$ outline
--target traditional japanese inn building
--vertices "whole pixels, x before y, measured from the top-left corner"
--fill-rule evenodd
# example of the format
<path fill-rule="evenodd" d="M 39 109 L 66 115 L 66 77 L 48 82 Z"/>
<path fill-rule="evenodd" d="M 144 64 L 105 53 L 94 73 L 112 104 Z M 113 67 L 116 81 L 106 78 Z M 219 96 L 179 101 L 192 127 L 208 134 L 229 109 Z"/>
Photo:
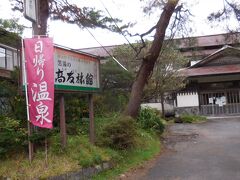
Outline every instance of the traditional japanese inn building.
<path fill-rule="evenodd" d="M 180 70 L 180 73 L 185 76 L 187 80 L 187 84 L 186 88 L 179 92 L 177 92 L 176 99 L 176 109 L 177 113 L 186 113 L 208 115 L 229 115 L 236 114 L 240 113 L 240 49 L 235 47 L 227 46 L 222 47 L 222 48 L 201 60 L 197 63 L 187 68 Z"/>
<path fill-rule="evenodd" d="M 180 91 L 175 93 L 172 106 L 177 114 L 187 113 L 194 114 L 199 114 L 211 116 L 236 114 L 240 113 L 240 48 L 240 33 L 228 33 L 226 34 L 221 34 L 206 36 L 174 39 L 175 43 L 182 54 L 189 59 L 189 67 L 181 70 L 181 74 L 185 76 L 187 83 L 186 87 Z M 109 56 L 102 47 L 95 47 L 91 48 L 80 49 L 82 51 L 96 55 L 105 58 Z M 148 103 L 150 107 L 153 107 L 161 110 L 160 103 Z M 108 52 L 113 53 L 116 46 L 105 46 Z M 171 107 L 171 104 L 167 103 L 167 107 Z"/>

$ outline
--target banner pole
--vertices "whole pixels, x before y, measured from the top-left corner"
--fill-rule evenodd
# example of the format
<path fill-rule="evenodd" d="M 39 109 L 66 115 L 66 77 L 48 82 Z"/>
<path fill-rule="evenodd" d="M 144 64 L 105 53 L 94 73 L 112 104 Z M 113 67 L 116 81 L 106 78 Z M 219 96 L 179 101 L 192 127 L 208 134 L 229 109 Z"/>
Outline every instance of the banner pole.
<path fill-rule="evenodd" d="M 29 138 L 32 134 L 31 124 L 30 120 L 29 111 L 29 106 L 28 95 L 28 91 L 27 87 L 28 85 L 27 80 L 26 67 L 26 63 L 24 49 L 23 39 L 22 42 L 22 56 L 23 64 L 23 68 L 24 74 L 23 72 L 24 78 L 24 86 L 25 90 L 26 106 L 27 112 L 28 128 L 28 140 L 29 156 L 29 160 L 31 164 L 33 157 L 33 145 Z"/>
<path fill-rule="evenodd" d="M 23 64 L 23 68 L 24 74 L 23 72 L 24 77 L 24 81 L 25 95 L 26 99 L 27 113 L 27 120 L 30 121 L 29 110 L 28 95 L 27 84 L 28 86 L 27 81 L 26 67 L 26 63 L 24 50 L 23 39 L 22 42 L 22 58 L 24 63 Z"/>

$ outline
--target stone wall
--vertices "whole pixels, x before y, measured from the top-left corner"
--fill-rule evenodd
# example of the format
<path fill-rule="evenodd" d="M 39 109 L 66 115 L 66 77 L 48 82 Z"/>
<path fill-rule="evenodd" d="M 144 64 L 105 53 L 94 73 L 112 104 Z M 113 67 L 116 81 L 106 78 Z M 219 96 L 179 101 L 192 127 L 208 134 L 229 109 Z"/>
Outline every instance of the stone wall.
<path fill-rule="evenodd" d="M 175 114 L 177 115 L 186 114 L 199 115 L 200 114 L 199 107 L 198 106 L 194 106 L 192 107 L 175 107 Z"/>

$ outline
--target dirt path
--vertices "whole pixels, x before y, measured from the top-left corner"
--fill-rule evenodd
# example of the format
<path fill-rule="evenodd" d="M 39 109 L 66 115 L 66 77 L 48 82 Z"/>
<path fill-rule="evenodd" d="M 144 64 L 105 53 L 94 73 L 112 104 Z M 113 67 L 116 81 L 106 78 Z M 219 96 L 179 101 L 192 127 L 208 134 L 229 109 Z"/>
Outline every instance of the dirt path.
<path fill-rule="evenodd" d="M 240 179 L 240 118 L 232 118 L 230 119 L 219 119 L 211 120 L 205 123 L 199 124 L 176 124 L 170 127 L 170 132 L 163 140 L 165 147 L 161 155 L 148 162 L 141 167 L 136 169 L 121 176 L 119 179 L 136 180 L 162 180 L 203 180 L 207 179 L 216 180 Z"/>

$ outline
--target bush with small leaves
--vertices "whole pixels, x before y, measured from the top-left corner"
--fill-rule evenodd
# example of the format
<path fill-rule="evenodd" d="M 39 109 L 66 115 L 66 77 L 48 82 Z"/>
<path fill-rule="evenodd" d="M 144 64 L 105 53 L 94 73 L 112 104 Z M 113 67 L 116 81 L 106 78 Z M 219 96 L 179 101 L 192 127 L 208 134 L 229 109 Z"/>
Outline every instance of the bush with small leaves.
<path fill-rule="evenodd" d="M 10 152 L 18 150 L 24 147 L 24 145 L 27 145 L 27 129 L 21 127 L 21 124 L 19 120 L 16 120 L 8 117 L 0 116 L 0 158 L 2 158 L 6 156 Z"/>
<path fill-rule="evenodd" d="M 108 124 L 102 129 L 102 133 L 100 135 L 100 139 L 98 143 L 103 146 L 107 146 L 114 149 L 123 150 L 129 149 L 135 146 L 136 142 L 137 132 L 135 120 L 130 117 L 126 116 L 120 116 L 115 120 L 113 121 Z"/>

